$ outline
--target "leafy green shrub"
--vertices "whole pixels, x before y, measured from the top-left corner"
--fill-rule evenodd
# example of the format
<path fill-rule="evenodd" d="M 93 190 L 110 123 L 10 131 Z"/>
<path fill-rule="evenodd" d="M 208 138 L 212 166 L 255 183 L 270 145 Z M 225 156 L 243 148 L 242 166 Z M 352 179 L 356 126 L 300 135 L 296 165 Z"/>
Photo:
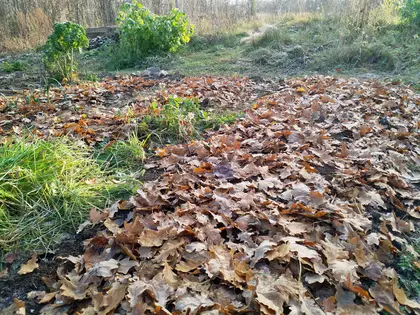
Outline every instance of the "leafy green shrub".
<path fill-rule="evenodd" d="M 125 3 L 120 10 L 117 22 L 119 26 L 120 34 L 120 46 L 122 52 L 128 53 L 130 59 L 133 59 L 160 52 L 175 52 L 181 47 L 190 41 L 190 38 L 194 31 L 194 27 L 189 22 L 185 14 L 176 9 L 171 10 L 168 14 L 160 16 L 153 14 L 135 0 L 131 3 Z"/>
<path fill-rule="evenodd" d="M 44 48 L 44 54 L 43 61 L 48 72 L 55 78 L 60 81 L 65 79 L 71 81 L 75 78 L 77 69 L 77 64 L 75 60 L 75 53 L 80 52 L 82 48 L 88 47 L 89 43 L 85 29 L 80 25 L 70 22 L 63 23 L 55 23 L 53 33 L 49 36 Z"/>
<path fill-rule="evenodd" d="M 151 132 L 156 135 L 165 142 L 182 141 L 188 140 L 199 137 L 202 131 L 206 129 L 216 129 L 223 124 L 228 124 L 233 122 L 238 118 L 238 114 L 232 114 L 220 115 L 204 111 L 200 107 L 200 103 L 195 99 L 186 98 L 184 99 L 171 97 L 163 108 L 159 108 L 156 102 L 152 104 L 149 110 L 149 114 L 144 117 L 140 125 L 141 130 L 148 134 Z"/>
<path fill-rule="evenodd" d="M 420 0 L 404 0 L 400 8 L 401 17 L 406 23 L 413 24 L 420 26 Z"/>
<path fill-rule="evenodd" d="M 8 73 L 16 72 L 17 71 L 24 71 L 27 65 L 19 61 L 9 62 L 5 61 L 2 65 L 3 70 Z"/>
<path fill-rule="evenodd" d="M 123 185 L 114 183 L 109 177 L 84 146 L 65 139 L 56 139 L 52 141 L 24 139 L 19 138 L 6 141 L 0 145 L 0 251 L 16 246 L 22 247 L 41 246 L 48 247 L 61 233 L 74 230 L 80 223 L 86 219 L 87 214 L 92 207 L 103 209 L 108 200 L 113 201 L 116 195 L 121 194 L 123 190 L 128 189 Z"/>

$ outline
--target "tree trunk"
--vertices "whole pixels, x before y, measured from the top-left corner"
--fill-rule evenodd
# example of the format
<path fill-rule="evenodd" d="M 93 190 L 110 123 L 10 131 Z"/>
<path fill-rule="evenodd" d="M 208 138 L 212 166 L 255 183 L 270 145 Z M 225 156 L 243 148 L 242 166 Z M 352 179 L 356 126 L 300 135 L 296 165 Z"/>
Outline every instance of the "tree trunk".
<path fill-rule="evenodd" d="M 250 16 L 252 17 L 256 17 L 256 7 L 257 5 L 256 0 L 250 0 Z"/>
<path fill-rule="evenodd" d="M 162 0 L 153 0 L 153 9 L 155 14 L 161 15 L 162 13 Z"/>

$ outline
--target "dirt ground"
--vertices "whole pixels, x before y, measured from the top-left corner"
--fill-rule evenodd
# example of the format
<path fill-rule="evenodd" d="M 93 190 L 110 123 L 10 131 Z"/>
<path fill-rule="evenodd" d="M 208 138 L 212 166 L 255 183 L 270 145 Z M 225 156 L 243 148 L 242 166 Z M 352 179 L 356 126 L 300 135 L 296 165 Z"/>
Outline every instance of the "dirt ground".
<path fill-rule="evenodd" d="M 28 255 L 10 254 L 9 258 L 12 262 L 6 264 L 9 270 L 9 275 L 0 278 L 0 309 L 6 308 L 12 303 L 14 298 L 25 301 L 28 314 L 38 314 L 42 306 L 28 298 L 28 293 L 32 291 L 42 291 L 46 289 L 45 283 L 55 281 L 57 267 L 63 263 L 58 257 L 65 257 L 70 255 L 77 256 L 83 254 L 83 241 L 94 236 L 100 228 L 100 225 L 92 228 L 88 228 L 84 230 L 79 234 L 70 235 L 56 250 L 55 253 L 42 254 L 39 258 L 39 268 L 30 274 L 22 275 L 18 274 L 19 267 L 30 258 Z"/>

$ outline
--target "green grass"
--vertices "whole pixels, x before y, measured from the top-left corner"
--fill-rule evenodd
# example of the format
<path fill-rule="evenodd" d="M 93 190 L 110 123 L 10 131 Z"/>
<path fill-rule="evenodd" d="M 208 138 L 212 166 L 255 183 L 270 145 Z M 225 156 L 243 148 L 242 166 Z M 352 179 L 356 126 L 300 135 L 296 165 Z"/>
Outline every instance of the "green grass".
<path fill-rule="evenodd" d="M 130 186 L 125 182 L 116 183 L 111 172 L 101 166 L 84 145 L 67 139 L 43 140 L 37 140 L 26 138 L 17 138 L 10 140 L 6 140 L 0 146 L 0 249 L 6 251 L 14 248 L 27 249 L 37 247 L 50 248 L 66 232 L 74 232 L 80 223 L 86 220 L 89 211 L 92 207 L 103 209 L 107 204 L 131 193 Z"/>
<path fill-rule="evenodd" d="M 185 142 L 200 137 L 204 130 L 211 129 L 218 129 L 221 125 L 233 123 L 242 114 L 238 113 L 220 113 L 214 110 L 210 111 L 206 111 L 202 109 L 198 100 L 189 98 L 179 98 L 171 97 L 165 105 L 161 106 L 154 102 L 150 107 L 148 113 L 141 121 L 138 132 L 144 137 L 149 135 L 155 143 L 162 145 L 169 143 L 174 143 Z"/>
<path fill-rule="evenodd" d="M 326 73 L 333 72 L 338 68 L 350 74 L 356 71 L 360 73 L 368 72 L 396 74 L 418 75 L 420 68 L 419 50 L 420 42 L 418 36 L 420 29 L 394 24 L 375 26 L 368 26 L 364 29 L 357 29 L 340 25 L 340 20 L 315 17 L 314 18 L 299 22 L 291 20 L 280 22 L 274 30 L 269 30 L 266 34 L 252 42 L 243 54 L 248 57 L 250 62 L 284 71 L 289 74 L 296 74 L 307 72 L 315 72 Z"/>
<path fill-rule="evenodd" d="M 108 43 L 99 49 L 84 52 L 78 57 L 81 71 L 78 77 L 93 81 L 97 81 L 97 73 L 114 73 L 127 74 L 153 66 L 157 66 L 172 73 L 178 73 L 191 76 L 198 75 L 230 75 L 235 74 L 252 77 L 260 77 L 270 79 L 307 75 L 320 74 L 343 76 L 364 76 L 401 81 L 415 85 L 420 83 L 420 27 L 414 24 L 400 23 L 400 18 L 392 11 L 379 8 L 372 12 L 369 24 L 361 28 L 357 24 L 357 16 L 325 16 L 310 13 L 297 15 L 289 14 L 273 17 L 266 21 L 276 27 L 268 30 L 264 35 L 246 43 L 240 41 L 265 23 L 261 20 L 239 24 L 235 31 L 199 36 L 193 36 L 190 43 L 176 54 L 161 54 L 135 59 L 126 59 L 120 52 L 117 44 Z M 40 63 L 39 57 L 34 53 L 17 57 L 21 61 L 27 63 L 28 68 L 25 72 L 42 71 L 35 65 Z"/>
<path fill-rule="evenodd" d="M 395 16 L 380 14 L 373 15 L 371 23 L 362 28 L 355 27 L 353 22 L 341 17 L 326 17 L 318 14 L 286 15 L 271 18 L 268 22 L 274 26 L 263 35 L 247 43 L 240 41 L 254 31 L 256 26 L 264 25 L 261 21 L 239 25 L 236 31 L 192 37 L 191 42 L 174 55 L 170 54 L 159 54 L 130 60 L 118 53 L 118 45 L 109 43 L 98 49 L 85 52 L 79 56 L 80 73 L 79 77 L 92 81 L 97 81 L 97 73 L 114 73 L 127 74 L 153 66 L 157 66 L 172 73 L 179 73 L 190 76 L 199 75 L 228 75 L 237 74 L 245 76 L 272 79 L 303 75 L 322 74 L 345 76 L 366 76 L 398 80 L 415 85 L 420 82 L 420 27 L 414 25 L 400 24 Z M 35 65 L 40 62 L 38 56 L 34 53 L 18 57 L 29 66 L 26 72 L 38 69 Z"/>
<path fill-rule="evenodd" d="M 139 183 L 134 180 L 143 174 L 143 170 L 142 168 L 143 162 L 146 158 L 146 153 L 145 149 L 147 144 L 148 138 L 140 139 L 137 132 L 133 132 L 126 140 L 119 140 L 112 143 L 102 143 L 98 146 L 93 154 L 97 162 L 101 167 L 104 170 L 119 180 L 126 182 L 130 182 L 134 181 L 135 186 Z M 135 190 L 136 186 L 131 189 Z"/>

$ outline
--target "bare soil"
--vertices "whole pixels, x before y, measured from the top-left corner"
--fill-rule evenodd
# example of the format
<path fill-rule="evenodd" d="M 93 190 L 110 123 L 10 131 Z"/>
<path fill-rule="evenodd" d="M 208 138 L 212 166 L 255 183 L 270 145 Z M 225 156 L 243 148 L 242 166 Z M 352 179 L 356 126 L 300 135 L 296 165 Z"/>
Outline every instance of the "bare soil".
<path fill-rule="evenodd" d="M 39 267 L 32 273 L 24 275 L 18 275 L 19 267 L 30 258 L 31 254 L 23 254 L 19 253 L 17 258 L 12 262 L 5 265 L 9 268 L 9 273 L 7 276 L 0 278 L 0 309 L 6 308 L 12 303 L 14 298 L 25 301 L 26 305 L 26 309 L 29 314 L 38 314 L 42 306 L 34 301 L 28 299 L 28 293 L 32 291 L 46 291 L 46 286 L 44 281 L 55 280 L 57 267 L 63 262 L 57 257 L 65 257 L 70 255 L 77 256 L 83 253 L 83 241 L 94 236 L 100 228 L 100 226 L 96 226 L 92 228 L 86 228 L 79 234 L 70 235 L 56 250 L 54 253 L 48 253 L 40 255 L 38 263 Z"/>

